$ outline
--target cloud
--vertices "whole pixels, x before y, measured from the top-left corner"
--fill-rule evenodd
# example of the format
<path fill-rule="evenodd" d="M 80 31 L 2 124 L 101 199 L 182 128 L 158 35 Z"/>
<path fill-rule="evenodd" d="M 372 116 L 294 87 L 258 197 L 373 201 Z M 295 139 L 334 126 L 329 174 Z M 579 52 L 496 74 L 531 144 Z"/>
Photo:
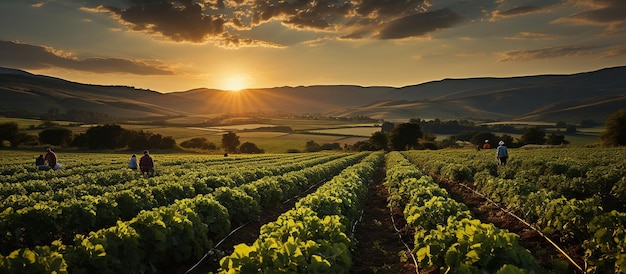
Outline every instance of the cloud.
<path fill-rule="evenodd" d="M 516 40 L 543 40 L 556 39 L 562 37 L 558 35 L 544 33 L 536 32 L 520 32 L 515 35 L 510 37 L 505 37 L 505 39 Z"/>
<path fill-rule="evenodd" d="M 284 28 L 299 31 L 326 32 L 339 39 L 400 39 L 420 36 L 459 24 L 464 17 L 472 17 L 480 15 L 486 1 L 479 4 L 470 4 L 453 0 L 438 1 L 435 6 L 426 0 L 299 0 L 176 0 L 101 0 L 88 2 L 91 6 L 83 6 L 82 11 L 106 13 L 130 30 L 161 36 L 171 41 L 200 43 L 211 42 L 219 45 L 244 46 L 275 45 L 280 43 L 255 39 L 246 36 L 250 30 L 268 22 L 279 21 Z M 457 10 L 472 10 L 473 14 L 459 14 Z M 238 37 L 238 43 L 232 43 L 232 37 Z"/>
<path fill-rule="evenodd" d="M 69 53 L 48 47 L 32 45 L 22 43 L 0 40 L 0 66 L 7 67 L 17 67 L 27 69 L 34 69 L 61 68 L 99 73 L 124 73 L 140 75 L 169 75 L 174 74 L 171 70 L 162 66 L 158 65 L 149 64 L 143 61 L 123 59 L 119 58 L 92 58 L 80 59 Z"/>
<path fill-rule="evenodd" d="M 163 35 L 174 41 L 180 42 L 182 41 L 201 42 L 209 35 L 213 36 L 221 34 L 225 32 L 224 25 L 227 21 L 218 15 L 207 15 L 203 13 L 203 8 L 200 4 L 194 3 L 190 0 L 182 1 L 160 1 L 141 0 L 137 1 L 132 1 L 136 4 L 124 9 L 112 6 L 106 6 L 102 5 L 98 7 L 98 11 L 108 12 L 121 23 L 129 26 L 132 30 L 137 31 L 151 33 L 158 33 Z"/>
<path fill-rule="evenodd" d="M 492 19 L 496 20 L 498 19 L 510 17 L 527 14 L 536 12 L 541 10 L 543 9 L 537 6 L 519 6 L 521 7 L 516 7 L 508 10 L 500 11 L 497 10 L 493 12 L 493 16 Z"/>
<path fill-rule="evenodd" d="M 607 26 L 610 31 L 626 31 L 626 1 L 622 0 L 577 0 L 574 4 L 588 8 L 588 10 L 563 18 L 556 20 L 556 22 L 563 22 L 584 25 L 602 25 Z"/>
<path fill-rule="evenodd" d="M 576 56 L 587 55 L 592 54 L 594 50 L 601 48 L 597 46 L 562 46 L 560 47 L 554 47 L 532 50 L 516 51 L 512 51 L 501 53 L 502 58 L 498 60 L 499 62 L 518 61 L 525 61 L 539 59 L 545 59 L 561 57 L 568 56 Z"/>
<path fill-rule="evenodd" d="M 382 39 L 395 39 L 419 36 L 427 34 L 436 30 L 448 28 L 454 26 L 462 21 L 462 17 L 449 9 L 443 9 L 439 10 L 411 15 L 393 21 L 386 25 L 379 33 L 378 37 Z"/>
<path fill-rule="evenodd" d="M 617 57 L 626 56 L 626 46 L 622 45 L 618 46 L 615 46 L 608 49 L 605 53 L 600 59 L 608 59 Z"/>

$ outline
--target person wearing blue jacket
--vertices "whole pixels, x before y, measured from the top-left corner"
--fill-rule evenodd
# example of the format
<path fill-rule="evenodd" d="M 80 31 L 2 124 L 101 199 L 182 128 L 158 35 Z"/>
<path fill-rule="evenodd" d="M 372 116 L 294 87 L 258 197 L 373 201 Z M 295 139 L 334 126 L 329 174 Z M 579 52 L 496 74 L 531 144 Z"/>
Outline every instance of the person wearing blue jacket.
<path fill-rule="evenodd" d="M 498 143 L 499 145 L 496 150 L 496 157 L 498 160 L 500 165 L 506 165 L 508 157 L 508 150 L 503 141 L 501 141 Z"/>

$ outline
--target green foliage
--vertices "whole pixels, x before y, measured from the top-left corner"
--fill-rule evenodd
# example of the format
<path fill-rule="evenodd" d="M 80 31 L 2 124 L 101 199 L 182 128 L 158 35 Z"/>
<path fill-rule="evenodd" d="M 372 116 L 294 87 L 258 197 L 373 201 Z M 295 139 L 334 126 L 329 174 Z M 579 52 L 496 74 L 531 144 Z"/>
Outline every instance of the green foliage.
<path fill-rule="evenodd" d="M 238 146 L 240 145 L 239 136 L 235 135 L 237 134 L 233 132 L 229 132 L 222 135 L 222 139 L 221 144 L 223 149 L 228 153 L 236 153 L 237 151 Z"/>
<path fill-rule="evenodd" d="M 605 131 L 601 135 L 601 139 L 603 144 L 607 146 L 620 146 L 626 145 L 626 108 L 623 108 L 613 113 L 606 119 L 605 124 Z"/>
<path fill-rule="evenodd" d="M 39 133 L 39 141 L 43 144 L 47 144 L 55 146 L 66 146 L 70 144 L 73 138 L 73 134 L 71 130 L 67 128 L 59 127 L 49 128 L 45 129 Z"/>
<path fill-rule="evenodd" d="M 396 150 L 400 151 L 409 149 L 414 148 L 418 148 L 419 144 L 418 141 L 422 136 L 423 134 L 419 124 L 413 123 L 403 123 L 395 126 L 393 130 L 389 133 L 389 146 L 392 150 Z"/>
<path fill-rule="evenodd" d="M 244 142 L 239 146 L 239 150 L 241 153 L 245 153 L 254 154 L 264 153 L 264 150 L 257 147 L 256 144 L 249 142 Z"/>
<path fill-rule="evenodd" d="M 198 137 L 187 140 L 183 142 L 181 142 L 180 146 L 186 148 L 198 148 L 208 150 L 215 150 L 217 149 L 217 145 L 211 142 L 207 139 L 203 137 Z"/>

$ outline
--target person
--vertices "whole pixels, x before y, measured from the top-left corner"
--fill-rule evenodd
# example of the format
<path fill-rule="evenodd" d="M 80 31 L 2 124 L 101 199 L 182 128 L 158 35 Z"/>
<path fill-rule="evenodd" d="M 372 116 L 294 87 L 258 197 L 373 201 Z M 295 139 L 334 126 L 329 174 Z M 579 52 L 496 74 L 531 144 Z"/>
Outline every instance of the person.
<path fill-rule="evenodd" d="M 144 151 L 144 157 L 143 155 L 140 159 L 139 166 L 142 173 L 143 174 L 145 174 L 149 176 L 153 176 L 154 174 L 154 166 L 153 161 L 147 150 Z"/>
<path fill-rule="evenodd" d="M 128 165 L 129 168 L 133 170 L 137 170 L 138 166 L 136 156 L 134 153 L 130 158 Z"/>
<path fill-rule="evenodd" d="M 483 146 L 483 149 L 490 149 L 490 145 L 489 140 L 485 140 L 485 142 Z"/>
<path fill-rule="evenodd" d="M 502 165 L 506 165 L 508 157 L 508 150 L 506 146 L 505 145 L 504 141 L 500 141 L 496 151 L 496 156 L 499 161 L 499 164 Z"/>
<path fill-rule="evenodd" d="M 57 157 L 55 153 L 53 152 L 51 148 L 47 148 L 47 152 L 44 157 L 45 160 L 50 168 L 54 168 L 56 166 L 57 162 Z"/>
<path fill-rule="evenodd" d="M 45 164 L 45 159 L 43 154 L 40 154 L 38 158 L 36 158 L 36 166 L 37 170 L 49 170 L 50 168 L 49 166 Z"/>

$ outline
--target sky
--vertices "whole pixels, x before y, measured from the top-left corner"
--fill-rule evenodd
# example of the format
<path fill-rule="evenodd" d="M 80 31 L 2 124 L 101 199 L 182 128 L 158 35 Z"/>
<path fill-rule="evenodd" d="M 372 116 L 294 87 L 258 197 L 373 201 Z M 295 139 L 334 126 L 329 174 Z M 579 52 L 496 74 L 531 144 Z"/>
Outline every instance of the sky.
<path fill-rule="evenodd" d="M 106 85 L 121 85 L 164 92 L 183 91 L 198 88 L 231 90 L 288 86 L 336 85 L 387 86 L 399 87 L 450 78 L 503 77 L 545 74 L 568 74 L 626 65 L 626 0 L 273 0 L 1 0 L 0 9 L 0 67 L 14 68 L 82 83 Z"/>

